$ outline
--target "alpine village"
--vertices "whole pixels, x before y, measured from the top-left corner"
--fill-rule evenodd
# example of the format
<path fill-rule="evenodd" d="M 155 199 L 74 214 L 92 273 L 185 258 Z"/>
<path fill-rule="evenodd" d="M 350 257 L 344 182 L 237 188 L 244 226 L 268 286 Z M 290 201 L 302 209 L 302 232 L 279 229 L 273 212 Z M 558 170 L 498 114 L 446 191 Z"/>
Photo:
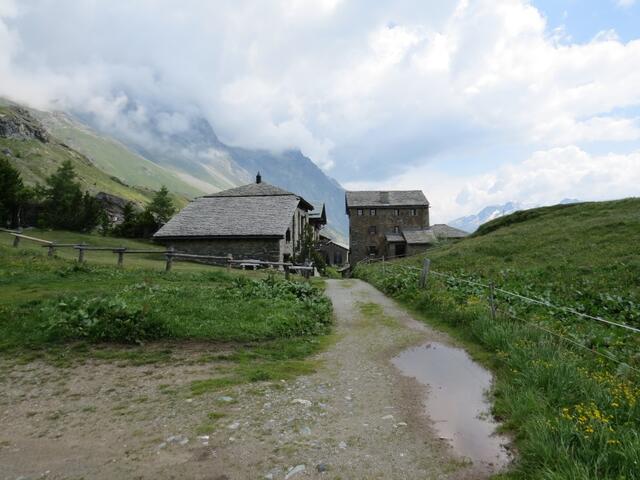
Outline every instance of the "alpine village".
<path fill-rule="evenodd" d="M 315 2 L 63 2 L 0 0 L 0 480 L 48 479 L 357 480 L 640 480 L 640 137 L 638 133 L 640 5 L 635 2 L 567 2 L 552 6 L 536 0 L 360 3 L 347 0 Z"/>

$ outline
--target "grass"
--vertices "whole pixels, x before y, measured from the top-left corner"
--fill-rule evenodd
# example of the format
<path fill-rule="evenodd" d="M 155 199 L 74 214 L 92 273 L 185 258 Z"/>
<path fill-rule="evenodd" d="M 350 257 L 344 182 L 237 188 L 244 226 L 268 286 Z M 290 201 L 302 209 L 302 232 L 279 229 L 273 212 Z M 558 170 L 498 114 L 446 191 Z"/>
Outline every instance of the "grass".
<path fill-rule="evenodd" d="M 445 329 L 470 346 L 472 351 L 495 372 L 494 413 L 514 435 L 518 454 L 517 464 L 503 478 L 578 479 L 640 479 L 640 378 L 634 369 L 640 369 L 640 335 L 537 305 L 529 304 L 498 294 L 497 301 L 502 314 L 494 321 L 488 311 L 486 290 L 463 282 L 430 276 L 426 290 L 418 288 L 418 271 L 404 268 L 420 266 L 422 259 L 418 257 L 387 263 L 385 275 L 379 265 L 359 267 L 356 273 L 399 300 L 436 327 Z M 640 238 L 640 199 L 543 208 L 519 213 L 490 222 L 470 238 L 430 250 L 428 254 L 434 271 L 485 283 L 494 282 L 498 287 L 633 326 L 640 327 L 640 250 L 631 239 Z M 535 327 L 542 327 L 567 337 L 584 348 L 575 347 Z M 612 362 L 584 349 L 617 358 L 620 363 Z M 511 318 L 504 313 L 523 319 L 527 324 Z"/>
<path fill-rule="evenodd" d="M 229 378 L 207 380 L 193 385 L 193 394 L 201 394 L 240 383 L 285 378 L 312 371 L 314 363 L 306 358 L 330 342 L 331 307 L 318 282 L 286 281 L 276 274 L 245 272 L 198 264 L 178 263 L 170 274 L 162 271 L 163 261 L 150 258 L 134 258 L 121 269 L 117 268 L 113 258 L 106 256 L 87 257 L 87 264 L 80 265 L 64 252 L 53 258 L 46 257 L 46 249 L 25 241 L 17 248 L 9 247 L 10 237 L 0 232 L 0 354 L 18 363 L 44 359 L 62 367 L 89 358 L 140 365 L 150 363 L 176 361 L 175 353 L 183 342 L 200 342 L 221 353 L 207 355 L 201 361 L 229 361 Z M 91 244 L 123 245 L 132 248 L 149 248 L 144 242 L 101 237 L 64 232 L 29 231 L 29 235 L 63 242 L 85 240 Z"/>

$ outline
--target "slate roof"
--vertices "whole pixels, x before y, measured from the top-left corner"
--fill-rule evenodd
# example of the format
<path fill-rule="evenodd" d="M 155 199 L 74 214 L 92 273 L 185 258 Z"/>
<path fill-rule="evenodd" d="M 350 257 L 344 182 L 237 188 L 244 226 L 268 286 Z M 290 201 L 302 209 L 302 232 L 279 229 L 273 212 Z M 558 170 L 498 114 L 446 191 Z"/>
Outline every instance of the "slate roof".
<path fill-rule="evenodd" d="M 309 211 L 314 209 L 313 205 L 312 205 L 303 198 L 295 194 L 265 182 L 253 183 L 230 189 L 207 195 L 203 198 L 234 197 L 252 197 L 275 196 L 295 196 L 299 198 L 302 203 L 301 207 Z"/>
<path fill-rule="evenodd" d="M 432 231 L 438 239 L 453 239 L 467 237 L 469 233 L 459 229 L 449 226 L 445 224 L 435 224 L 430 227 L 426 230 Z"/>
<path fill-rule="evenodd" d="M 425 229 L 426 230 L 403 230 L 403 235 L 408 245 L 417 244 L 437 244 L 437 239 L 433 232 Z"/>
<path fill-rule="evenodd" d="M 427 206 L 430 204 L 421 190 L 412 190 L 410 191 L 350 191 L 346 192 L 346 209 L 356 207 L 389 207 Z"/>
<path fill-rule="evenodd" d="M 385 234 L 386 240 L 387 242 L 392 243 L 396 243 L 400 242 L 404 244 L 405 240 L 404 236 L 400 233 L 395 233 L 391 232 Z"/>
<path fill-rule="evenodd" d="M 210 238 L 265 237 L 283 238 L 295 211 L 298 206 L 311 209 L 311 205 L 299 196 L 265 183 L 247 185 L 195 199 L 177 214 L 154 235 L 155 239 L 170 238 Z"/>

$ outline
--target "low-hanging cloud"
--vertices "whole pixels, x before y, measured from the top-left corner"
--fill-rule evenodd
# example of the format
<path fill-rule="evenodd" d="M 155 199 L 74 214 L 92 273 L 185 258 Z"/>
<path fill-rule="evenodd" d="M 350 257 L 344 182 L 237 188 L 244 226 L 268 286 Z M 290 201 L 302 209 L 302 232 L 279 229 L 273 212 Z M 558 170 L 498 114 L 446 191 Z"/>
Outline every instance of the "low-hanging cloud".
<path fill-rule="evenodd" d="M 453 164 L 460 148 L 468 152 L 480 145 L 518 145 L 519 161 L 535 150 L 548 151 L 570 147 L 587 152 L 591 144 L 627 145 L 640 143 L 640 122 L 634 112 L 640 104 L 640 39 L 624 43 L 612 31 L 602 32 L 586 43 L 573 43 L 560 31 L 549 32 L 544 16 L 527 0 L 461 0 L 453 2 L 337 0 L 207 1 L 142 0 L 134 2 L 55 0 L 0 0 L 0 94 L 38 107 L 70 109 L 95 116 L 100 124 L 144 139 L 151 118 L 156 129 L 173 135 L 189 127 L 189 118 L 205 115 L 223 141 L 240 146 L 273 149 L 298 148 L 342 181 L 373 185 L 379 180 L 427 169 L 432 159 L 447 156 Z M 611 162 L 608 156 L 594 156 L 596 162 Z M 572 164 L 570 159 L 556 158 L 559 163 Z"/>

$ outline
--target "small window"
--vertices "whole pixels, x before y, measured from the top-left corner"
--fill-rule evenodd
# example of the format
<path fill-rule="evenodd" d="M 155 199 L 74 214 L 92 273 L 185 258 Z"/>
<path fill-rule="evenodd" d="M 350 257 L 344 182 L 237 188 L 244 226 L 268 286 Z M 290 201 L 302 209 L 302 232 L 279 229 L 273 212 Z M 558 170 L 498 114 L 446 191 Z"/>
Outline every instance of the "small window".
<path fill-rule="evenodd" d="M 283 262 L 289 262 L 291 258 L 291 255 L 289 254 L 284 254 L 283 258 Z"/>
<path fill-rule="evenodd" d="M 417 209 L 413 208 L 415 209 L 411 209 L 411 216 L 417 216 Z"/>
<path fill-rule="evenodd" d="M 400 233 L 400 227 L 398 226 L 394 226 L 393 228 L 393 232 L 396 233 Z"/>
<path fill-rule="evenodd" d="M 375 216 L 376 214 L 376 209 L 370 209 L 370 216 Z"/>
<path fill-rule="evenodd" d="M 334 263 L 335 265 L 339 265 L 342 264 L 342 256 L 341 252 L 335 252 L 334 255 Z"/>
<path fill-rule="evenodd" d="M 398 209 L 394 209 L 394 216 L 400 216 L 400 210 Z"/>
<path fill-rule="evenodd" d="M 357 209 L 357 216 L 363 216 L 364 214 L 364 210 L 362 209 Z"/>
<path fill-rule="evenodd" d="M 371 256 L 375 256 L 378 254 L 378 250 L 376 246 L 369 246 L 368 249 L 368 254 Z"/>
<path fill-rule="evenodd" d="M 370 235 L 374 235 L 377 234 L 377 227 L 375 226 L 369 226 L 368 231 Z"/>
<path fill-rule="evenodd" d="M 290 243 L 291 239 L 291 233 L 290 229 L 287 229 L 285 237 L 287 243 Z"/>

